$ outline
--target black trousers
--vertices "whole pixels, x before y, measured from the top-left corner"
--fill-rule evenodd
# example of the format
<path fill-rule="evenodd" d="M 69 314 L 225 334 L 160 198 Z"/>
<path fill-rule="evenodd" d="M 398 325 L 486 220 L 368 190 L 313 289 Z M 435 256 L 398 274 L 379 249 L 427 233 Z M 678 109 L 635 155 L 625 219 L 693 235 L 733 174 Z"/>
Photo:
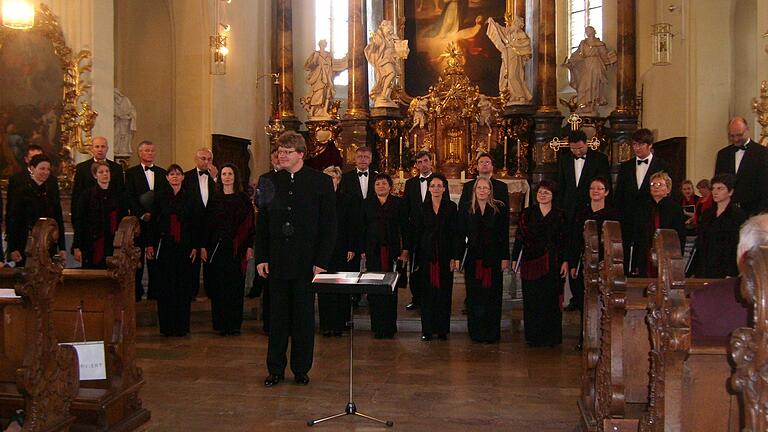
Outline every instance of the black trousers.
<path fill-rule="evenodd" d="M 160 333 L 167 336 L 183 336 L 190 332 L 190 300 L 189 293 L 192 280 L 190 280 L 192 264 L 189 259 L 188 252 L 173 244 L 171 240 L 166 239 L 157 264 L 160 271 L 159 285 L 157 303 L 158 318 Z"/>
<path fill-rule="evenodd" d="M 200 291 L 200 274 L 202 268 L 203 276 L 203 288 L 208 298 L 212 297 L 208 292 L 210 289 L 210 281 L 208 264 L 199 259 L 195 263 L 191 264 L 190 270 L 191 272 L 190 297 L 190 301 L 194 302 Z"/>
<path fill-rule="evenodd" d="M 340 332 L 346 330 L 346 325 L 350 318 L 350 294 L 318 293 L 318 308 L 320 329 L 323 331 L 333 331 Z"/>
<path fill-rule="evenodd" d="M 421 304 L 422 295 L 425 289 L 424 286 L 425 282 L 428 281 L 428 274 L 426 269 L 419 268 L 419 270 L 411 272 L 410 278 L 410 286 L 409 286 L 412 297 L 412 301 L 415 305 L 420 306 Z"/>
<path fill-rule="evenodd" d="M 243 315 L 245 275 L 240 271 L 240 260 L 233 256 L 231 243 L 222 242 L 215 256 L 207 266 L 211 273 L 211 306 L 213 329 L 224 333 L 240 331 L 243 319 Z"/>
<path fill-rule="evenodd" d="M 374 333 L 378 333 L 385 337 L 392 337 L 397 331 L 397 316 L 398 294 L 396 289 L 393 294 L 367 294 L 371 324 L 371 329 Z"/>
<path fill-rule="evenodd" d="M 290 367 L 294 375 L 308 373 L 313 363 L 314 337 L 315 324 L 314 293 L 310 288 L 310 278 L 292 279 L 280 279 L 270 276 L 269 284 L 271 308 L 270 325 L 267 359 L 268 370 L 270 374 L 282 375 L 288 363 L 286 354 L 290 338 L 291 353 Z"/>
<path fill-rule="evenodd" d="M 435 287 L 430 284 L 428 280 L 422 282 L 422 286 L 426 289 L 422 292 L 421 303 L 421 315 L 422 333 L 426 335 L 439 334 L 448 334 L 450 330 L 451 307 L 452 303 L 453 273 L 442 269 L 440 277 L 440 287 Z M 448 262 L 440 264 L 448 266 Z"/>
<path fill-rule="evenodd" d="M 255 274 L 252 287 L 248 295 L 249 298 L 254 298 L 261 297 L 263 330 L 268 334 L 270 330 L 269 320 L 270 316 L 270 301 L 269 278 L 264 278 L 259 275 L 257 271 Z"/>
<path fill-rule="evenodd" d="M 571 278 L 569 271 L 569 281 L 570 290 L 573 297 L 570 302 L 575 305 L 579 310 L 583 309 L 584 295 L 584 285 L 583 274 L 579 268 L 579 272 L 576 278 Z"/>
<path fill-rule="evenodd" d="M 147 297 L 150 299 L 156 299 L 157 295 L 155 287 L 155 280 L 157 276 L 156 265 L 155 260 L 149 260 L 145 259 L 145 251 L 143 247 L 140 247 L 141 252 L 139 261 L 141 264 L 136 272 L 135 285 L 135 298 L 137 302 L 141 300 L 144 293 L 143 281 L 143 276 L 145 267 L 148 273 L 148 278 Z"/>
<path fill-rule="evenodd" d="M 559 299 L 560 291 L 559 276 L 554 269 L 537 280 L 522 280 L 525 340 L 530 346 L 553 346 L 562 343 L 562 313 L 560 308 Z"/>
<path fill-rule="evenodd" d="M 465 284 L 467 292 L 467 318 L 468 332 L 471 340 L 478 342 L 487 342 L 494 343 L 499 341 L 501 333 L 500 333 L 502 310 L 503 275 L 500 269 L 496 268 L 492 270 L 491 286 L 485 289 L 476 278 L 474 266 L 467 266 L 465 273 Z"/>

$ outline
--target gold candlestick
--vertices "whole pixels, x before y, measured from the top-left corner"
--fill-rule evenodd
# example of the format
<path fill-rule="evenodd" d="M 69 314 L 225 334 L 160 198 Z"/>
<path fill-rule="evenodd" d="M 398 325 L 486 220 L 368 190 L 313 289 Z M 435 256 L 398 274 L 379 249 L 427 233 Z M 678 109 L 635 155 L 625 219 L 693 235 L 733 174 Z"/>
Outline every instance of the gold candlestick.
<path fill-rule="evenodd" d="M 500 174 L 502 178 L 508 178 L 509 174 L 508 167 L 507 168 L 508 150 L 508 136 L 504 136 L 503 159 L 503 167 Z"/>
<path fill-rule="evenodd" d="M 413 142 L 414 154 L 418 152 L 417 141 L 417 133 L 414 133 L 413 136 Z"/>
<path fill-rule="evenodd" d="M 388 138 L 385 138 L 385 167 L 384 172 L 386 173 L 389 169 L 389 153 Z"/>
<path fill-rule="evenodd" d="M 403 138 L 401 135 L 399 138 L 399 168 L 402 169 L 403 167 Z"/>

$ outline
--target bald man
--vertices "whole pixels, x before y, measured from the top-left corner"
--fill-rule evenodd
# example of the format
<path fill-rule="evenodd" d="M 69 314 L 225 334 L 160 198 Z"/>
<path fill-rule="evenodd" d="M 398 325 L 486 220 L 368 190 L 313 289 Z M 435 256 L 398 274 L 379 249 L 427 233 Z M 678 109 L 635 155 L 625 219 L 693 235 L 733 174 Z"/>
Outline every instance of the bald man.
<path fill-rule="evenodd" d="M 72 220 L 75 220 L 75 214 L 76 204 L 81 194 L 90 187 L 96 185 L 96 181 L 91 172 L 91 167 L 94 161 L 105 161 L 108 163 L 111 175 L 109 187 L 119 193 L 123 193 L 125 185 L 123 168 L 118 163 L 107 159 L 107 155 L 109 148 L 108 141 L 104 136 L 99 136 L 92 139 L 91 152 L 92 158 L 78 164 L 77 163 L 71 199 L 72 205 L 71 209 L 72 215 Z"/>
<path fill-rule="evenodd" d="M 205 214 L 205 210 L 210 199 L 213 197 L 218 171 L 213 163 L 213 155 L 211 150 L 207 148 L 200 148 L 195 155 L 195 167 L 185 173 L 183 182 L 184 188 L 193 198 L 197 210 L 198 220 L 194 222 L 198 226 L 202 227 Z M 190 295 L 193 302 L 199 291 L 199 286 L 201 266 L 203 267 L 203 284 L 206 289 L 209 285 L 207 267 L 207 263 L 202 263 L 202 260 L 197 260 L 192 266 L 192 283 Z"/>
<path fill-rule="evenodd" d="M 728 123 L 728 137 L 730 144 L 718 152 L 716 161 L 715 174 L 733 174 L 736 178 L 732 200 L 740 206 L 748 216 L 752 216 L 768 209 L 768 149 L 751 140 L 749 126 L 743 117 L 735 117 Z"/>

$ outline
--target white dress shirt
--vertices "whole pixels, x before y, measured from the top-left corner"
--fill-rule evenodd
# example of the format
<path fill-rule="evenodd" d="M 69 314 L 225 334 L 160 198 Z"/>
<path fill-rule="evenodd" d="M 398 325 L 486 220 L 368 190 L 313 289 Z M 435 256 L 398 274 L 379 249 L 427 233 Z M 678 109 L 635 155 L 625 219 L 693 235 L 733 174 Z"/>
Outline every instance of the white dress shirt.
<path fill-rule="evenodd" d="M 356 170 L 358 177 L 359 182 L 363 199 L 367 199 L 367 194 L 370 174 L 369 170 L 362 171 L 358 170 Z M 360 173 L 365 173 L 368 175 L 360 175 Z"/>
<path fill-rule="evenodd" d="M 745 149 L 738 149 L 735 153 L 735 169 L 734 173 L 738 173 L 739 168 L 742 161 L 745 153 Z M 748 141 L 744 144 L 745 148 L 750 142 L 750 140 L 746 140 Z"/>
<path fill-rule="evenodd" d="M 651 153 L 646 159 L 635 158 L 636 179 L 638 191 L 641 188 L 651 163 L 652 163 L 653 153 Z M 643 160 L 647 160 L 647 163 L 640 164 L 636 163 Z"/>
<path fill-rule="evenodd" d="M 149 190 L 154 190 L 155 182 L 154 171 L 150 169 L 151 170 L 147 170 L 146 167 L 153 167 L 153 164 L 149 165 L 147 165 L 141 164 L 144 171 L 144 174 L 147 180 L 149 186 Z"/>
<path fill-rule="evenodd" d="M 208 185 L 208 179 L 211 174 L 204 175 L 200 175 L 201 170 L 195 170 L 198 176 L 200 192 L 202 200 L 204 207 L 207 207 L 208 197 L 209 199 L 208 192 L 209 194 Z"/>
<path fill-rule="evenodd" d="M 586 160 L 581 158 L 574 158 L 574 167 L 575 179 L 575 183 L 578 188 L 580 181 L 580 180 L 582 173 Z"/>
<path fill-rule="evenodd" d="M 420 180 L 423 178 L 425 179 L 432 175 L 432 173 L 427 174 L 429 175 L 420 175 L 419 179 L 420 187 L 422 202 L 426 199 L 427 192 L 428 190 L 428 181 L 424 181 Z"/>

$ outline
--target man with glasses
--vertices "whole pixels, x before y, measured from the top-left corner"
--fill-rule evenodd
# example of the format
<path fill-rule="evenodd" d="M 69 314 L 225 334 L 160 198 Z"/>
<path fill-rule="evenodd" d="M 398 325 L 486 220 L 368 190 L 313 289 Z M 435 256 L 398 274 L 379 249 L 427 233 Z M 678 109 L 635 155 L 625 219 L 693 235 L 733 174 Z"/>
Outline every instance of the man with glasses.
<path fill-rule="evenodd" d="M 653 174 L 661 171 L 670 172 L 668 164 L 661 158 L 653 154 L 652 148 L 654 140 L 653 134 L 649 129 L 643 128 L 634 132 L 630 139 L 633 151 L 635 156 L 621 164 L 619 169 L 614 197 L 614 203 L 622 218 L 622 236 L 624 244 L 624 261 L 625 271 L 629 271 L 629 265 L 634 249 L 634 245 L 631 239 L 634 233 L 637 215 L 641 213 L 649 204 L 650 194 L 650 179 Z"/>
<path fill-rule="evenodd" d="M 590 149 L 587 145 L 587 136 L 582 130 L 570 131 L 568 138 L 570 151 L 561 153 L 558 157 L 558 176 L 557 180 L 559 191 L 557 198 L 558 206 L 565 211 L 567 227 L 566 232 L 570 233 L 574 231 L 583 232 L 583 227 L 575 226 L 574 217 L 577 211 L 590 204 L 589 189 L 592 180 L 596 177 L 610 178 L 610 166 L 607 156 L 599 151 Z M 583 280 L 583 274 L 580 270 L 575 278 L 569 276 L 569 285 L 572 297 L 566 309 L 568 311 L 580 310 L 582 306 L 584 289 Z M 578 268 L 578 263 L 570 263 L 572 268 Z"/>
<path fill-rule="evenodd" d="M 760 213 L 768 208 L 768 149 L 751 140 L 749 134 L 749 128 L 745 119 L 741 117 L 735 117 L 729 122 L 728 129 L 729 145 L 718 152 L 716 160 L 715 175 L 722 174 L 730 174 L 735 176 L 734 190 L 732 200 L 742 208 L 748 217 Z"/>

